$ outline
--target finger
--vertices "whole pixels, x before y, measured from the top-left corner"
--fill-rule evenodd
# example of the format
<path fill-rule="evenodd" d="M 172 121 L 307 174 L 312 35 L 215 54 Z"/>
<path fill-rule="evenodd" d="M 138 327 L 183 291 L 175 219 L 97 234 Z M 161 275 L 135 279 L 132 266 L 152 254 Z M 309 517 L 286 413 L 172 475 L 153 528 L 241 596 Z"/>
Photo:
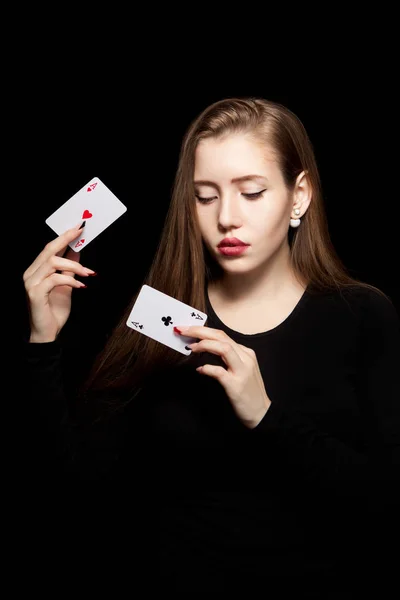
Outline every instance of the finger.
<path fill-rule="evenodd" d="M 80 225 L 78 225 L 66 231 L 62 234 L 48 243 L 24 273 L 23 278 L 25 282 L 37 269 L 37 268 L 51 256 L 57 254 L 59 255 L 63 253 L 70 242 L 76 238 L 81 230 Z"/>
<path fill-rule="evenodd" d="M 81 253 L 73 251 L 70 245 L 70 242 L 68 242 L 68 244 L 62 249 L 56 253 L 58 257 L 59 256 L 61 256 L 63 258 L 67 257 L 67 255 L 71 254 L 71 252 L 78 255 Z M 78 230 L 78 237 L 71 241 L 75 241 L 75 239 L 79 239 L 80 237 L 80 231 L 82 230 Z"/>
<path fill-rule="evenodd" d="M 68 264 L 66 263 L 64 267 L 58 269 L 64 274 L 70 275 L 74 275 L 74 267 L 76 263 L 80 263 L 81 253 L 73 251 L 69 246 L 66 251 L 62 257 L 62 260 L 67 260 Z M 92 275 L 96 272 L 88 269 L 88 274 Z M 84 268 L 86 267 L 81 267 Z"/>
<path fill-rule="evenodd" d="M 29 290 L 28 294 L 31 300 L 35 300 L 37 298 L 42 298 L 47 295 L 55 288 L 61 286 L 65 286 L 69 287 L 72 293 L 72 288 L 83 288 L 87 287 L 85 284 L 77 280 L 73 277 L 67 275 L 55 273 L 49 277 L 45 278 L 41 283 L 33 287 Z"/>
<path fill-rule="evenodd" d="M 208 352 L 217 355 L 221 356 L 227 366 L 232 370 L 236 370 L 243 365 L 243 361 L 241 359 L 234 346 L 228 343 L 220 341 L 212 340 L 202 340 L 200 343 L 199 341 L 193 351 L 198 352 Z"/>
<path fill-rule="evenodd" d="M 212 365 L 206 364 L 196 368 L 196 371 L 201 374 L 209 376 L 221 382 L 227 377 L 227 370 L 223 367 Z"/>
<path fill-rule="evenodd" d="M 78 275 L 85 276 L 94 275 L 94 271 L 83 266 L 79 262 L 79 257 L 76 261 L 56 256 L 52 256 L 40 266 L 37 269 L 25 283 L 26 290 L 28 291 L 33 287 L 39 285 L 47 278 L 58 271 L 65 275 L 72 276 Z"/>
<path fill-rule="evenodd" d="M 229 337 L 223 331 L 204 326 L 201 327 L 197 326 L 181 326 L 177 325 L 174 329 L 177 333 L 180 333 L 186 336 L 201 338 L 206 337 L 209 339 L 221 340 L 222 341 Z"/>

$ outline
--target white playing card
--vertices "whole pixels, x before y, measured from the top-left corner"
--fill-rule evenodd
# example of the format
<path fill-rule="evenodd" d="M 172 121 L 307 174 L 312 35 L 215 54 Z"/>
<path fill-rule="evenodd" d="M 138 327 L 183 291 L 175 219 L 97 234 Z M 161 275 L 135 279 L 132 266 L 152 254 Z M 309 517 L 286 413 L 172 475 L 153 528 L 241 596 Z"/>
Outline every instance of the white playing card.
<path fill-rule="evenodd" d="M 148 285 L 143 285 L 126 323 L 127 326 L 177 351 L 187 355 L 191 353 L 191 349 L 185 346 L 199 340 L 195 337 L 190 337 L 178 334 L 173 331 L 173 326 L 204 326 L 208 318 L 206 314 Z"/>
<path fill-rule="evenodd" d="M 127 208 L 105 185 L 98 177 L 92 179 L 68 200 L 46 220 L 46 224 L 50 226 L 58 235 L 75 226 L 81 221 L 86 221 L 85 226 L 79 237 L 72 241 L 69 245 L 75 252 L 79 252 L 82 248 L 86 246 L 124 213 L 126 212 Z"/>

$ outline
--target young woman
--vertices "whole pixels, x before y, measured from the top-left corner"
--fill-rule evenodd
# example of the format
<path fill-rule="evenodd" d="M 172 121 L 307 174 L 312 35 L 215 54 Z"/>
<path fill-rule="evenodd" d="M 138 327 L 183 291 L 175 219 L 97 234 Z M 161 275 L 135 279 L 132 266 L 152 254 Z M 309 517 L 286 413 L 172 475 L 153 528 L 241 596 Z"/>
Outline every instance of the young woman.
<path fill-rule="evenodd" d="M 374 547 L 380 515 L 389 513 L 398 501 L 400 417 L 398 365 L 400 354 L 399 316 L 392 302 L 381 290 L 350 277 L 335 251 L 329 236 L 319 175 L 311 143 L 299 118 L 283 105 L 258 98 L 228 98 L 208 106 L 190 125 L 183 139 L 171 202 L 158 249 L 144 283 L 208 314 L 207 326 L 175 331 L 198 339 L 189 358 L 128 328 L 125 323 L 139 292 L 133 297 L 83 385 L 79 397 L 86 416 L 73 421 L 62 378 L 63 349 L 58 335 L 70 316 L 72 290 L 84 286 L 75 276 L 86 277 L 94 272 L 79 263 L 79 255 L 63 252 L 78 233 L 78 226 L 50 242 L 23 274 L 29 304 L 31 331 L 26 347 L 26 363 L 33 396 L 43 415 L 49 444 L 67 481 L 89 482 L 97 491 L 95 509 L 108 513 L 110 496 L 126 519 L 124 528 L 144 533 L 141 543 L 150 545 L 144 562 L 163 590 L 197 592 L 272 590 L 273 583 L 282 591 L 292 584 L 298 592 L 312 590 L 321 598 L 350 596 L 330 596 L 350 576 L 357 582 L 363 567 L 362 549 Z"/>

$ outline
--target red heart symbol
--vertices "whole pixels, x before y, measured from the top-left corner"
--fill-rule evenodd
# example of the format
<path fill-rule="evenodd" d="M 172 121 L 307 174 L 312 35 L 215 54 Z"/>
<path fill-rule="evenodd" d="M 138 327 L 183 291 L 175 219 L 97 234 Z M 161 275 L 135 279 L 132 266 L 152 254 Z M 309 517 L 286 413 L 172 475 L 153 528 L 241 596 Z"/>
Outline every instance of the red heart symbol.
<path fill-rule="evenodd" d="M 90 188 L 89 186 L 87 189 L 87 192 L 91 192 L 92 190 L 91 186 Z"/>
<path fill-rule="evenodd" d="M 86 209 L 83 213 L 82 218 L 83 220 L 88 219 L 92 217 L 93 216 L 91 212 L 90 214 L 90 211 Z"/>
<path fill-rule="evenodd" d="M 78 241 L 75 245 L 75 247 L 79 247 L 79 246 L 83 245 L 83 244 L 85 241 L 85 239 L 82 239 Z"/>

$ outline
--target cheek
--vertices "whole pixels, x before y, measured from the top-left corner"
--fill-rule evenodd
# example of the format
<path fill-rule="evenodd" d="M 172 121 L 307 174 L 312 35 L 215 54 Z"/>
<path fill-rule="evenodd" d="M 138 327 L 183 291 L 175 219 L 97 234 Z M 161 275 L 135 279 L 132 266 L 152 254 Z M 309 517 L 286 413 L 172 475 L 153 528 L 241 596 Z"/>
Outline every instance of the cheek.
<path fill-rule="evenodd" d="M 204 242 L 208 242 L 208 238 L 211 234 L 212 230 L 212 225 L 211 221 L 212 219 L 208 213 L 207 215 L 204 211 L 196 209 L 195 213 L 199 230 Z"/>
<path fill-rule="evenodd" d="M 273 231 L 280 227 L 279 226 L 284 218 L 284 211 L 281 206 L 278 206 L 271 203 L 258 206 L 256 210 L 250 210 L 247 215 L 246 220 L 247 224 L 255 231 L 265 232 L 266 231 Z"/>
<path fill-rule="evenodd" d="M 289 225 L 290 214 L 288 215 L 286 208 L 281 206 L 277 207 L 265 207 L 255 215 L 252 214 L 251 221 L 248 221 L 249 227 L 249 231 L 253 231 L 259 239 L 264 239 L 268 245 L 280 242 L 282 238 L 286 236 Z"/>

